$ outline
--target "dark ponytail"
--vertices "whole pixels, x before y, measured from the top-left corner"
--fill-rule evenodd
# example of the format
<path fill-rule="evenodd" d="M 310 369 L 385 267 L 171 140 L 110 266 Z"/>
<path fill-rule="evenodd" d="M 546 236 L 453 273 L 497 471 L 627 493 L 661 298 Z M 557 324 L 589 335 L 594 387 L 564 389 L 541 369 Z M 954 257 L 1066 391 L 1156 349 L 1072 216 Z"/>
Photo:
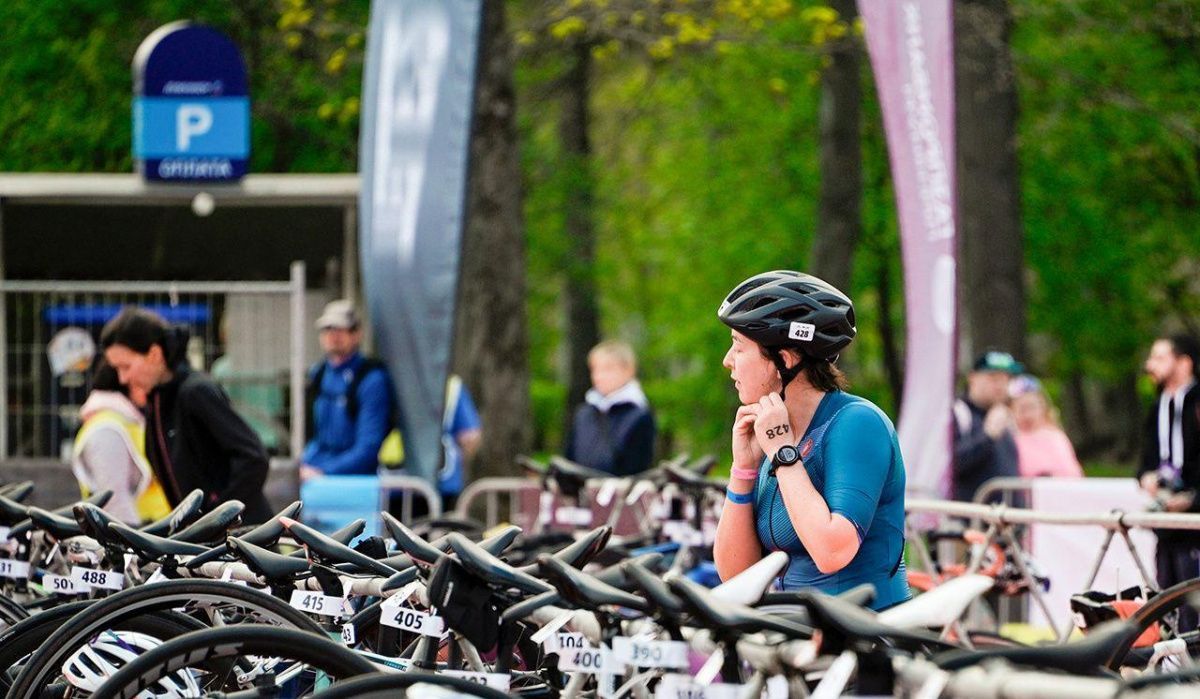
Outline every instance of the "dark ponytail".
<path fill-rule="evenodd" d="M 163 318 L 154 312 L 136 307 L 130 306 L 125 308 L 105 325 L 100 336 L 100 342 L 103 350 L 115 345 L 122 345 L 139 354 L 147 354 L 152 346 L 157 345 L 161 348 L 167 367 L 173 368 L 185 359 L 190 332 L 185 326 L 169 326 Z"/>

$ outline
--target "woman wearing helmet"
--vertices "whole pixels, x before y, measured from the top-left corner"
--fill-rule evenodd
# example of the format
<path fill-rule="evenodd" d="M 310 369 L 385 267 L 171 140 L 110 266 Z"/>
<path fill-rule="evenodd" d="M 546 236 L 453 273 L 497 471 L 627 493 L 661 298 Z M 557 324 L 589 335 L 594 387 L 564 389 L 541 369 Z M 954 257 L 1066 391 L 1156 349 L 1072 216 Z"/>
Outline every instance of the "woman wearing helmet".
<path fill-rule="evenodd" d="M 791 271 L 776 271 L 757 275 L 738 285 L 721 304 L 717 316 L 731 329 L 732 343 L 722 363 L 731 372 L 740 402 L 732 431 L 733 468 L 713 550 L 720 577 L 727 580 L 759 560 L 766 551 L 783 550 L 792 558 L 782 578 L 783 589 L 810 587 L 833 594 L 870 582 L 877 589 L 872 608 L 883 609 L 910 598 L 903 561 L 905 472 L 895 429 L 886 415 L 869 401 L 845 392 L 846 379 L 834 363 L 856 334 L 853 304 L 842 292 L 816 277 Z"/>

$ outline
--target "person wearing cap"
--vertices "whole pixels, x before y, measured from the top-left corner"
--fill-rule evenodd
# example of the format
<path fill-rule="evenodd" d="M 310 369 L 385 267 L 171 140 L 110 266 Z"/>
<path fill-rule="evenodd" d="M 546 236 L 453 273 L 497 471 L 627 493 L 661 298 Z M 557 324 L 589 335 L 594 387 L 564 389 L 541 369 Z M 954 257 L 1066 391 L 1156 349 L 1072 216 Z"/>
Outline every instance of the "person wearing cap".
<path fill-rule="evenodd" d="M 810 588 L 833 595 L 867 583 L 874 587 L 873 609 L 880 610 L 906 601 L 910 596 L 904 562 L 905 470 L 897 435 L 891 420 L 872 402 L 844 391 L 848 382 L 836 362 L 857 334 L 852 300 L 836 288 L 811 275 L 783 270 L 755 275 L 732 289 L 718 309 L 718 319 L 730 328 L 730 347 L 721 363 L 730 372 L 740 405 L 733 422 L 731 475 L 714 542 L 714 559 L 721 579 L 728 580 L 775 550 L 785 552 L 790 560 L 779 581 L 784 591 Z"/>
<path fill-rule="evenodd" d="M 394 405 L 390 376 L 383 362 L 363 356 L 359 350 L 362 337 L 359 315 L 349 300 L 335 300 L 327 305 L 316 323 L 320 344 L 326 357 L 309 371 L 308 416 L 311 421 L 310 439 L 304 451 L 300 473 L 301 480 L 327 475 L 373 475 L 378 471 L 380 447 L 391 428 Z"/>
<path fill-rule="evenodd" d="M 1023 373 L 1023 366 L 1007 352 L 989 350 L 978 357 L 967 377 L 966 393 L 955 401 L 953 408 L 954 426 L 954 452 L 951 494 L 955 501 L 972 501 L 979 487 L 988 480 L 998 477 L 1014 477 L 1018 475 L 1018 453 L 1014 435 L 1013 416 L 1008 406 L 1009 386 L 1012 377 Z"/>

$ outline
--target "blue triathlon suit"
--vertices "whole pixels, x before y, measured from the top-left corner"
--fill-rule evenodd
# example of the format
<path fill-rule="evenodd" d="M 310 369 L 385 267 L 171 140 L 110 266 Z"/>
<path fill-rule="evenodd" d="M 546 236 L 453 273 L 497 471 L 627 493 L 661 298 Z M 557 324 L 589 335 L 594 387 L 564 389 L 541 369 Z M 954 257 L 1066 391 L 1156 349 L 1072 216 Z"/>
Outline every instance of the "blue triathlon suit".
<path fill-rule="evenodd" d="M 755 516 L 757 535 L 766 550 L 787 552 L 791 558 L 781 580 L 784 591 L 810 587 L 833 595 L 868 582 L 874 585 L 877 593 L 871 607 L 877 610 L 887 608 L 910 598 L 903 559 L 905 472 L 897 435 L 889 418 L 870 401 L 837 390 L 824 395 L 803 438 L 797 444 L 805 468 L 817 492 L 824 498 L 831 513 L 841 514 L 855 526 L 861 546 L 853 560 L 836 573 L 826 574 L 819 571 L 791 524 L 777 479 L 768 475 L 769 461 L 761 463 L 755 489 Z"/>

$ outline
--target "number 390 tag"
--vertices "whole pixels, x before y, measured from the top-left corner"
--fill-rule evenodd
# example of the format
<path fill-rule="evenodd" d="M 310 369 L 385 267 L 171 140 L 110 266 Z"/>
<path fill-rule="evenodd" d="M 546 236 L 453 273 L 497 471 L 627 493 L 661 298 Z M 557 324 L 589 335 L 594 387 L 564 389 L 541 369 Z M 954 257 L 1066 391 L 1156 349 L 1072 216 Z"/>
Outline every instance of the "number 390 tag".
<path fill-rule="evenodd" d="M 613 641 L 613 654 L 618 660 L 632 666 L 654 668 L 685 668 L 689 667 L 688 656 L 688 645 L 681 641 L 667 641 L 637 640 L 627 637 L 615 637 Z"/>

